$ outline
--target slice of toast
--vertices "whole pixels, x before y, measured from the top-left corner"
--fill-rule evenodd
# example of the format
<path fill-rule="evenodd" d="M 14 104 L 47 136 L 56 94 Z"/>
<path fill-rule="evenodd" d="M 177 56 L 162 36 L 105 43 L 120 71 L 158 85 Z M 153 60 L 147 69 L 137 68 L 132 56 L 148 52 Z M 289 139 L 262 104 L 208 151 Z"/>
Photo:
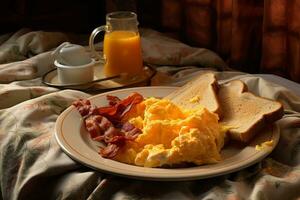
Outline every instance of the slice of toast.
<path fill-rule="evenodd" d="M 232 139 L 246 143 L 250 141 L 252 137 L 262 129 L 265 125 L 270 124 L 281 118 L 283 115 L 283 107 L 281 103 L 268 99 L 256 96 L 248 91 L 247 87 L 243 81 L 235 80 L 221 86 L 219 90 L 218 95 L 223 114 L 223 118 L 220 122 L 229 128 L 228 133 Z"/>
<path fill-rule="evenodd" d="M 164 98 L 170 99 L 170 100 L 177 105 L 186 109 L 191 109 L 199 105 L 200 104 L 206 108 L 210 111 L 216 113 L 220 116 L 221 112 L 220 104 L 219 103 L 217 96 L 218 84 L 215 75 L 212 73 L 206 73 L 197 77 L 193 80 L 189 82 L 185 85 L 173 92 Z"/>

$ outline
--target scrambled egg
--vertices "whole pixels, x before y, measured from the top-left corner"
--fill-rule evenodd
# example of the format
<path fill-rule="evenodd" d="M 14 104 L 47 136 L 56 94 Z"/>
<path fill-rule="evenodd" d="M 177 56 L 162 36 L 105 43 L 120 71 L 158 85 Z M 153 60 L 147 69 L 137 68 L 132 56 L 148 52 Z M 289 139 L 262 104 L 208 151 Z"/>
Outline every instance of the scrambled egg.
<path fill-rule="evenodd" d="M 255 149 L 258 151 L 265 149 L 267 147 L 272 147 L 274 143 L 273 140 L 269 140 L 269 141 L 264 142 L 258 145 L 256 145 Z"/>
<path fill-rule="evenodd" d="M 147 167 L 153 167 L 170 166 L 183 163 L 192 163 L 199 165 L 219 162 L 221 158 L 220 151 L 224 144 L 224 133 L 218 123 L 218 116 L 215 114 L 200 106 L 192 110 L 185 110 L 180 108 L 168 100 L 164 99 L 148 98 L 138 105 L 128 114 L 124 120 L 128 121 L 143 131 L 134 141 L 127 141 L 125 146 L 120 150 L 118 154 L 114 159 L 118 161 L 130 164 Z"/>

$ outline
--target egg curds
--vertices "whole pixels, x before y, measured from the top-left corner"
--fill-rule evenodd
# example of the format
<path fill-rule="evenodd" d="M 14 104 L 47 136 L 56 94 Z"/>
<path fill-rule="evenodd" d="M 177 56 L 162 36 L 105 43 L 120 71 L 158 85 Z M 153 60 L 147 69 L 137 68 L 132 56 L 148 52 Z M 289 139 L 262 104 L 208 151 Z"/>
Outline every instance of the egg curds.
<path fill-rule="evenodd" d="M 120 149 L 118 153 L 113 159 L 124 163 L 147 167 L 156 167 L 173 166 L 184 163 L 192 163 L 198 165 L 215 163 L 221 160 L 220 151 L 224 144 L 224 131 L 221 131 L 221 127 L 218 122 L 218 115 L 210 112 L 205 108 L 200 105 L 194 109 L 186 110 L 179 107 L 174 104 L 169 100 L 165 99 L 151 98 L 146 99 L 137 105 L 122 119 L 132 124 L 143 131 L 135 140 L 129 141 Z"/>

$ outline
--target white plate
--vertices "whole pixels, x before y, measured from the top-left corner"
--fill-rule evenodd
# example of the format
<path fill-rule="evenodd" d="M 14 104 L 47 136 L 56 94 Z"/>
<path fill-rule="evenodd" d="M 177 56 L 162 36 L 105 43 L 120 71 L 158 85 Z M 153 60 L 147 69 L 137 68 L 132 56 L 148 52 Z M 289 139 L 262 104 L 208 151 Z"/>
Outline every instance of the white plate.
<path fill-rule="evenodd" d="M 58 117 L 56 124 L 56 139 L 61 147 L 70 157 L 79 162 L 94 169 L 113 174 L 123 176 L 139 179 L 155 180 L 162 181 L 168 181 L 187 180 L 200 179 L 227 174 L 242 169 L 259 161 L 266 157 L 274 149 L 278 142 L 279 138 L 279 127 L 275 124 L 270 126 L 265 130 L 261 131 L 252 141 L 248 146 L 227 145 L 221 152 L 223 160 L 217 164 L 213 164 L 186 168 L 165 169 L 161 168 L 149 168 L 130 165 L 118 162 L 113 160 L 102 158 L 98 153 L 99 148 L 96 142 L 92 141 L 89 134 L 84 128 L 81 117 L 74 106 L 70 106 Z M 107 105 L 106 96 L 108 94 L 114 95 L 123 98 L 127 96 L 133 92 L 137 92 L 141 94 L 145 97 L 153 96 L 158 97 L 164 97 L 176 89 L 175 87 L 139 87 L 137 88 L 132 88 L 103 93 L 90 98 L 92 104 L 99 106 Z M 255 150 L 255 146 L 271 139 L 274 141 L 274 144 L 259 151 Z"/>

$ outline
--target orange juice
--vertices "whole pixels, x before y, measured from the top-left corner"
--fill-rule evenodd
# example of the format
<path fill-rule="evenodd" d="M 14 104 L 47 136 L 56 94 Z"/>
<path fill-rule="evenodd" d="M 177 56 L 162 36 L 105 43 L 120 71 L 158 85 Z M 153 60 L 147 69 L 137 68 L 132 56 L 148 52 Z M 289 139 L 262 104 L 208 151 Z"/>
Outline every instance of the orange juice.
<path fill-rule="evenodd" d="M 143 68 L 142 54 L 141 49 L 141 43 L 139 34 L 135 32 L 131 31 L 114 31 L 105 34 L 104 41 L 104 49 L 103 49 L 106 61 L 104 68 L 104 72 L 105 76 L 110 76 L 117 75 L 121 73 L 128 73 L 128 75 L 135 75 L 141 72 Z"/>

